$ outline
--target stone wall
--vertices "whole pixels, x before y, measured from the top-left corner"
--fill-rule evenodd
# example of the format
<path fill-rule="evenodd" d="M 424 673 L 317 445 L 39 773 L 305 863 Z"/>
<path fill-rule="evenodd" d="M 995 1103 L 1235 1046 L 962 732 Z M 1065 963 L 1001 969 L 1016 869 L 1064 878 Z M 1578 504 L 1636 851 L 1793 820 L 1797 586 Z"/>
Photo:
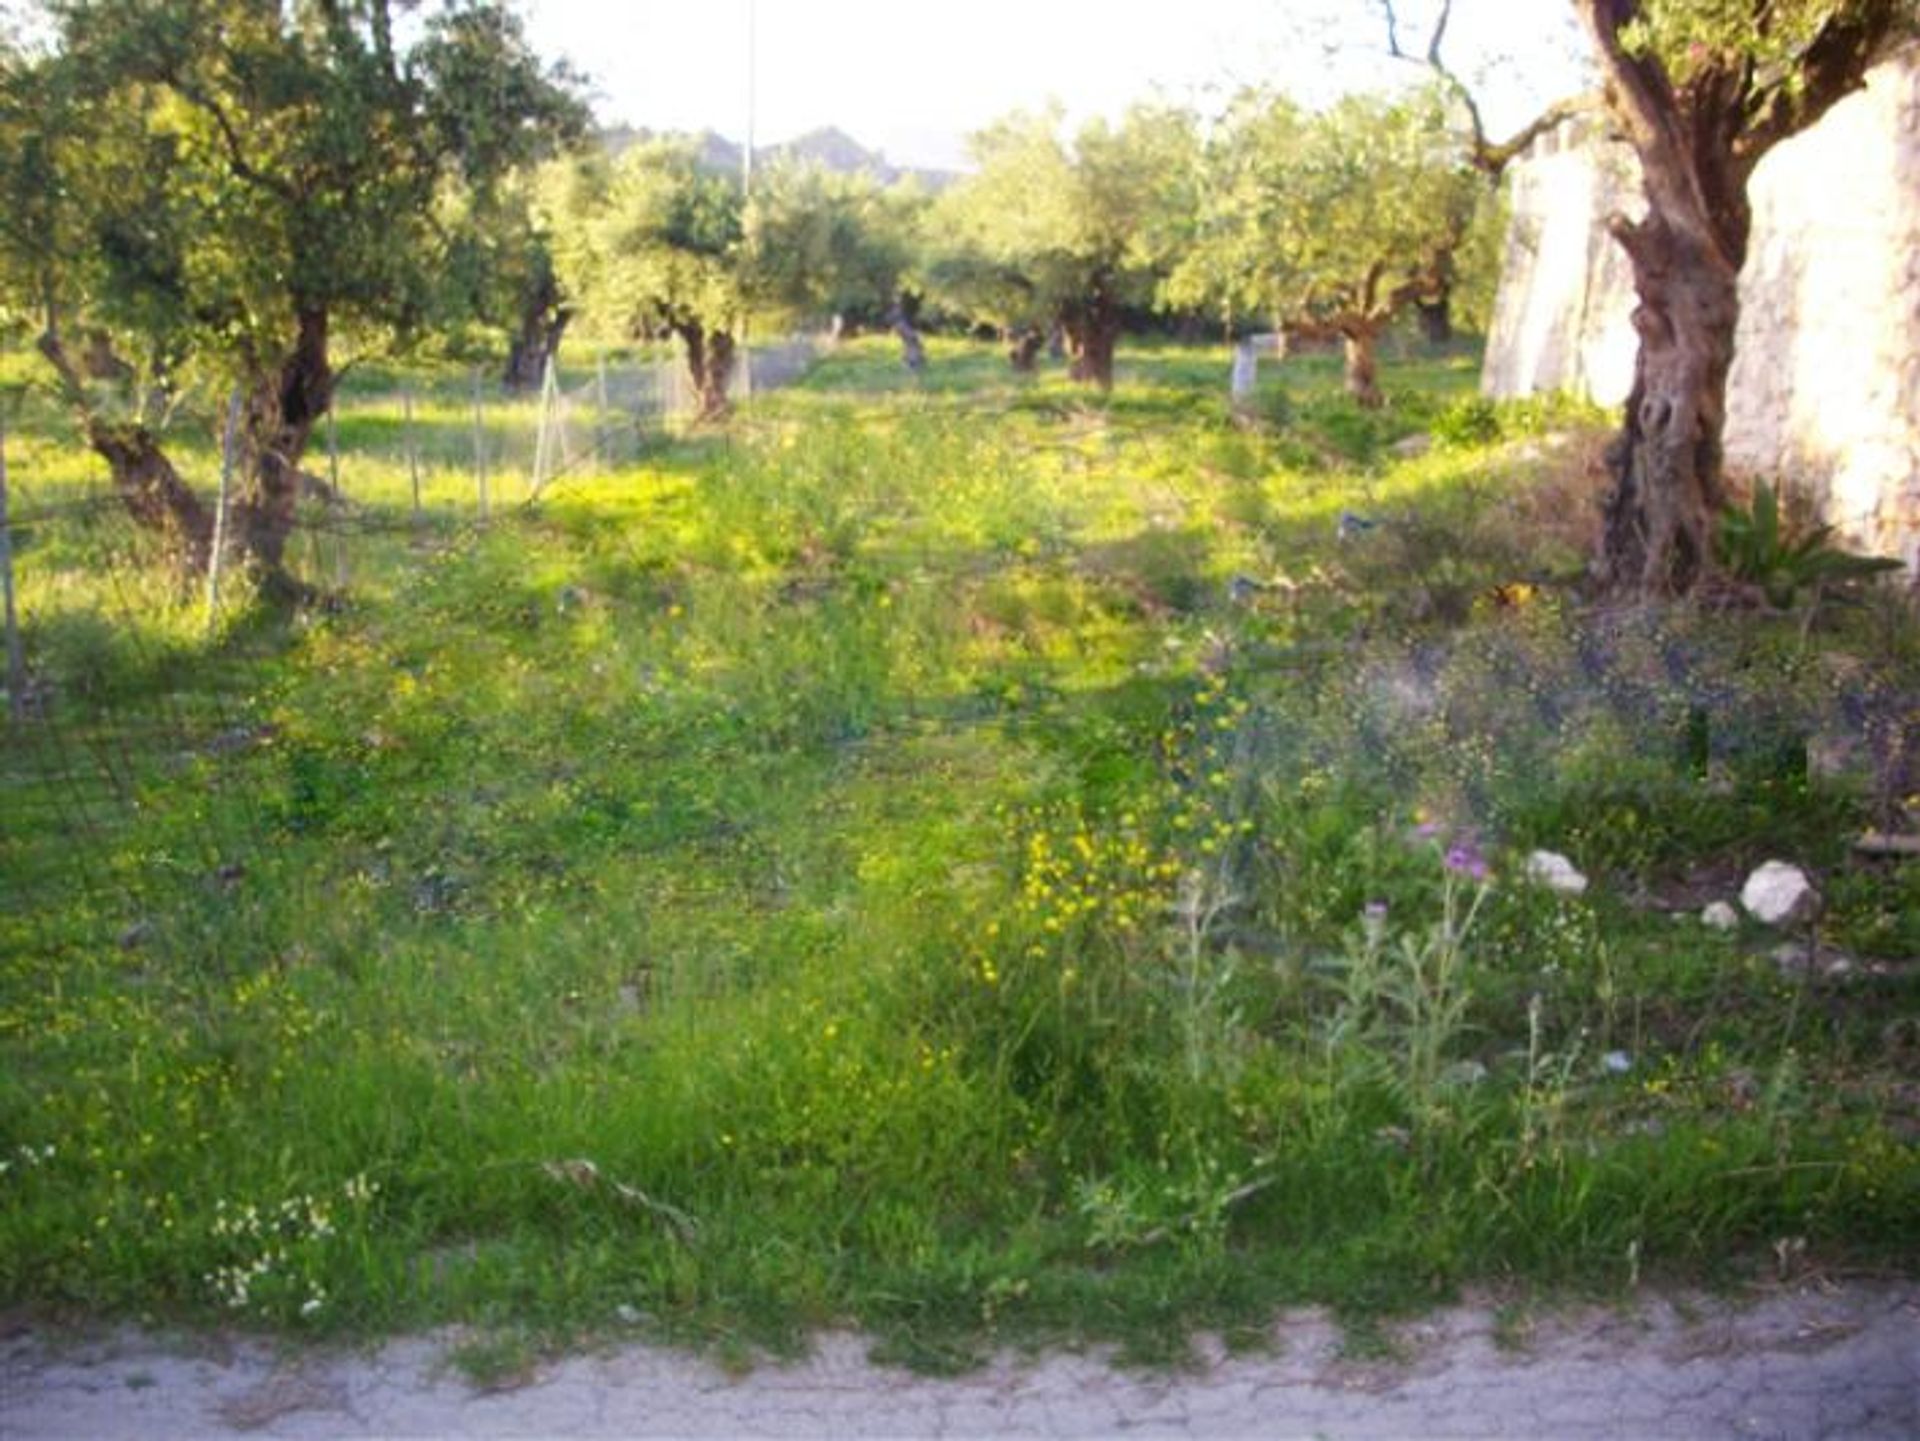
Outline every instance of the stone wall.
<path fill-rule="evenodd" d="M 1742 312 L 1730 385 L 1726 445 L 1731 470 L 1789 481 L 1859 546 L 1920 565 L 1920 58 L 1911 55 L 1875 69 L 1865 90 L 1840 103 L 1815 129 L 1775 149 L 1757 169 L 1749 190 L 1756 222 L 1741 280 Z M 1642 211 L 1632 152 L 1593 133 L 1562 133 L 1532 151 L 1513 171 L 1513 213 L 1482 388 L 1495 397 L 1569 388 L 1614 405 L 1630 387 L 1634 352 L 1631 276 L 1623 256 L 1602 228 L 1608 213 Z"/>

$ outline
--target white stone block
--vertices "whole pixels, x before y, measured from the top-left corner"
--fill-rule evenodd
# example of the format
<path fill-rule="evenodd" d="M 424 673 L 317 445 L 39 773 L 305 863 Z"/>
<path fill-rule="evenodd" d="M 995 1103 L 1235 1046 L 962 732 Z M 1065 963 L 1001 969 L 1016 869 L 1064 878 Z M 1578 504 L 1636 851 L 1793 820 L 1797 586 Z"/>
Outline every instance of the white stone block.
<path fill-rule="evenodd" d="M 1820 898 L 1807 875 L 1798 867 L 1782 861 L 1768 861 L 1749 876 L 1741 892 L 1741 904 L 1756 919 L 1770 926 L 1787 926 L 1810 919 L 1819 910 Z"/>
<path fill-rule="evenodd" d="M 1705 907 L 1700 915 L 1701 923 L 1712 929 L 1720 931 L 1730 931 L 1738 927 L 1739 921 L 1738 913 L 1730 903 L 1723 901 L 1716 901 Z"/>
<path fill-rule="evenodd" d="M 1530 854 L 1525 865 L 1525 872 L 1530 879 L 1559 894 L 1574 896 L 1584 894 L 1589 884 L 1588 878 L 1577 869 L 1567 857 L 1551 851 L 1537 850 Z"/>

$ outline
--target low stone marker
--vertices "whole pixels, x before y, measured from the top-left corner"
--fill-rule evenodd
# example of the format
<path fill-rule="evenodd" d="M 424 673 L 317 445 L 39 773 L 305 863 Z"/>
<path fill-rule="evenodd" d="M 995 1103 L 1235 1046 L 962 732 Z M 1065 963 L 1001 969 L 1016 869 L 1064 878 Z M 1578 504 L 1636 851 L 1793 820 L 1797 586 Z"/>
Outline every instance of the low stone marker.
<path fill-rule="evenodd" d="M 1780 861 L 1768 861 L 1750 875 L 1741 892 L 1741 905 L 1756 919 L 1770 926 L 1789 926 L 1811 918 L 1819 910 L 1820 898 L 1806 874 L 1799 867 Z"/>

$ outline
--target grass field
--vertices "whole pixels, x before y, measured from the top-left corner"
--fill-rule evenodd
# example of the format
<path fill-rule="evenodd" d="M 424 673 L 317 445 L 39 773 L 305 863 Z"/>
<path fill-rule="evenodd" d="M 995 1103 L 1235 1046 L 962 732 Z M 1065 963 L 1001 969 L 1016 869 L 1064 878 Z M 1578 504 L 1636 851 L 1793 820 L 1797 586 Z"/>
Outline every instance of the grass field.
<path fill-rule="evenodd" d="M 1920 715 L 1920 642 L 1892 598 L 1813 616 L 1590 607 L 1576 596 L 1593 507 L 1596 419 L 1569 405 L 1481 406 L 1471 353 L 1399 361 L 1385 413 L 1353 410 L 1328 359 L 1291 360 L 1265 380 L 1255 426 L 1227 420 L 1224 350 L 1141 349 L 1106 402 L 1050 378 L 1015 384 L 988 349 L 937 343 L 924 385 L 860 341 L 716 435 L 655 443 L 642 465 L 565 479 L 536 510 L 461 511 L 462 379 L 420 377 L 424 446 L 446 469 L 414 527 L 408 474 L 377 441 L 394 416 L 348 396 L 339 425 L 355 504 L 348 592 L 329 610 L 264 618 L 233 598 L 216 630 L 105 508 L 24 533 L 20 575 L 43 717 L 9 734 L 0 788 L 0 1305 L 336 1336 L 470 1322 L 469 1369 L 509 1371 L 528 1347 L 636 1328 L 741 1351 L 850 1321 L 917 1366 L 961 1365 L 998 1340 L 1117 1338 L 1138 1358 L 1177 1356 L 1197 1326 L 1250 1336 L 1277 1304 L 1323 1301 L 1355 1322 L 1483 1282 L 1518 1297 L 1784 1265 L 1911 1269 L 1920 1251 L 1920 866 L 1855 858 L 1851 838 L 1905 800 L 1887 740 Z M 1772 855 L 1813 868 L 1828 898 L 1819 938 L 1855 958 L 1846 978 L 1782 971 L 1758 927 L 1720 934 L 1694 917 Z M 15 479 L 48 507 L 98 486 L 86 457 L 29 406 L 10 452 Z M 1576 900 L 1525 883 L 1531 847 L 1565 851 L 1594 881 Z"/>

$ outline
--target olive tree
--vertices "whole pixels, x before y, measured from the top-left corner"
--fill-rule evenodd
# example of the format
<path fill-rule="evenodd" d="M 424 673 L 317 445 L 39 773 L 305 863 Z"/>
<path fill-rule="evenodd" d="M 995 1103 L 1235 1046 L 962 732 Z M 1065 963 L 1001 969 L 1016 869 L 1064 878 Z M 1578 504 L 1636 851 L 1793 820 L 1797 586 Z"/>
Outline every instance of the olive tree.
<path fill-rule="evenodd" d="M 333 347 L 344 332 L 375 346 L 406 342 L 434 321 L 456 238 L 444 221 L 447 193 L 483 190 L 584 123 L 569 76 L 534 57 L 511 10 L 493 0 L 449 0 L 428 14 L 403 45 L 394 28 L 394 0 L 60 0 L 48 6 L 51 42 L 37 53 L 17 46 L 5 58 L 0 184 L 11 218 L 0 234 L 0 285 L 32 300 L 53 380 L 135 519 L 169 533 L 188 565 L 204 563 L 211 535 L 208 514 L 164 451 L 164 419 L 184 386 L 197 380 L 240 389 L 240 487 L 234 529 L 270 590 L 291 591 L 283 560 L 301 487 L 300 460 L 337 384 Z"/>
<path fill-rule="evenodd" d="M 682 343 L 701 419 L 718 419 L 729 407 L 728 386 L 741 327 L 751 310 L 751 277 L 742 183 L 736 171 L 704 168 L 694 142 L 662 138 L 636 143 L 613 160 L 586 156 L 568 165 L 559 181 L 566 220 L 556 241 L 564 282 L 601 323 L 631 337 L 667 332 Z"/>
<path fill-rule="evenodd" d="M 1230 320 L 1258 314 L 1294 338 L 1338 340 L 1344 347 L 1346 389 L 1363 407 L 1383 404 L 1377 365 L 1378 340 L 1405 306 L 1441 293 L 1451 280 L 1451 260 L 1485 191 L 1453 140 L 1441 96 L 1430 88 L 1405 97 L 1354 94 L 1316 113 L 1281 95 L 1243 93 L 1211 142 L 1208 181 L 1191 242 L 1164 287 L 1170 304 L 1213 303 Z"/>
<path fill-rule="evenodd" d="M 808 162 L 783 161 L 758 173 L 747 225 L 754 272 L 751 289 L 758 304 L 792 318 L 821 319 L 836 316 L 864 325 L 883 323 L 896 306 L 915 257 L 916 230 L 927 198 L 912 179 L 885 186 L 868 173 L 839 173 Z"/>
<path fill-rule="evenodd" d="M 1439 248 L 1434 262 L 1441 289 L 1415 302 L 1428 339 L 1438 342 L 1452 338 L 1453 301 L 1463 290 L 1470 307 L 1486 308 L 1498 278 L 1497 232 L 1500 228 L 1500 190 L 1507 170 L 1534 142 L 1592 106 L 1589 95 L 1566 96 L 1541 106 L 1515 131 L 1499 139 L 1490 129 L 1480 94 L 1448 57 L 1447 49 L 1455 20 L 1455 0 L 1357 0 L 1378 15 L 1386 57 L 1421 72 L 1435 88 L 1453 126 L 1463 161 L 1484 178 L 1489 192 L 1474 209 L 1453 244 Z M 1550 55 L 1566 49 L 1557 37 L 1546 46 Z M 1510 56 L 1501 63 L 1509 69 L 1514 63 Z"/>
<path fill-rule="evenodd" d="M 736 170 L 706 165 L 696 141 L 666 137 L 635 143 L 616 158 L 585 154 L 551 167 L 544 181 L 561 283 L 592 324 L 628 337 L 667 333 L 681 341 L 702 420 L 718 419 L 730 408 L 729 383 L 740 336 L 749 319 L 774 325 L 841 314 L 869 320 L 887 315 L 912 259 L 915 218 L 923 203 L 913 186 L 884 187 L 866 175 L 840 175 L 804 162 L 779 162 L 758 172 L 750 203 Z"/>
<path fill-rule="evenodd" d="M 1893 39 L 1914 29 L 1913 0 L 1574 0 L 1603 70 L 1607 112 L 1639 156 L 1647 208 L 1643 218 L 1612 217 L 1608 226 L 1630 262 L 1638 301 L 1633 320 L 1640 345 L 1621 429 L 1607 454 L 1612 483 L 1605 509 L 1604 569 L 1615 586 L 1658 594 L 1687 590 L 1710 565 L 1712 524 L 1727 500 L 1722 476 L 1726 387 L 1739 311 L 1738 281 L 1753 224 L 1747 186 L 1757 164 L 1774 146 L 1809 127 L 1860 84 Z"/>
<path fill-rule="evenodd" d="M 1081 129 L 1070 145 L 1061 139 L 1059 113 L 1013 115 L 972 138 L 978 171 L 935 202 L 928 216 L 929 278 L 938 297 L 974 318 L 1011 332 L 1061 325 L 1071 348 L 1073 377 L 1108 389 L 1112 384 L 1115 349 L 1126 310 L 1152 304 L 1170 259 L 1162 244 L 1172 232 L 1166 217 L 1187 211 L 1197 178 L 1198 140 L 1191 117 L 1179 110 L 1140 107 L 1131 111 L 1117 127 L 1097 119 Z"/>

